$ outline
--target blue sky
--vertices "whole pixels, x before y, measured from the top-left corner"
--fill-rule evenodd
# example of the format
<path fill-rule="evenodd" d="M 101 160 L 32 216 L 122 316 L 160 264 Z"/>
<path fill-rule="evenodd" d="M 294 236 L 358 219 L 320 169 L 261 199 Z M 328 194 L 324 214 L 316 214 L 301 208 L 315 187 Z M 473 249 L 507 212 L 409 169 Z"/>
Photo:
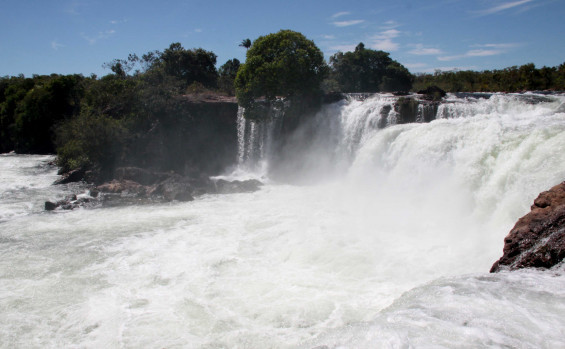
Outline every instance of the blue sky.
<path fill-rule="evenodd" d="M 403 64 L 412 72 L 431 72 L 435 70 L 468 69 L 476 70 L 497 69 L 534 62 L 537 67 L 558 65 L 565 62 L 565 0 L 406 0 L 294 1 L 239 1 L 163 0 L 159 1 L 83 0 L 0 0 L 0 75 L 65 74 L 75 73 L 104 75 L 110 73 L 101 65 L 116 58 L 126 58 L 130 52 L 140 54 L 155 50 L 163 50 L 175 41 L 187 48 L 201 47 L 218 55 L 218 67 L 233 57 L 245 61 L 245 49 L 237 45 L 245 38 L 255 39 L 259 36 L 285 29 L 299 31 L 318 45 L 327 59 L 336 52 L 351 50 L 361 41 L 366 47 L 390 52 L 392 58 Z"/>

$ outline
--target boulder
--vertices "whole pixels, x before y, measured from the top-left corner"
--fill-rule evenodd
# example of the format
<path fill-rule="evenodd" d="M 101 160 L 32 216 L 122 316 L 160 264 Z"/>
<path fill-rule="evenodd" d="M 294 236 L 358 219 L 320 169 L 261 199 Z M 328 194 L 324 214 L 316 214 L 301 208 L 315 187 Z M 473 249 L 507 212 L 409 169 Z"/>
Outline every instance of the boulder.
<path fill-rule="evenodd" d="M 114 180 L 105 183 L 96 187 L 96 191 L 104 193 L 120 193 L 137 195 L 141 196 L 146 194 L 147 188 L 144 186 L 134 181 L 128 180 L 118 180 L 114 179 Z"/>
<path fill-rule="evenodd" d="M 492 265 L 491 272 L 497 272 L 503 270 L 513 270 L 523 268 L 550 268 L 562 262 L 565 256 L 565 181 L 542 193 L 534 200 L 530 212 L 518 220 L 516 224 L 504 240 L 503 256 Z"/>
<path fill-rule="evenodd" d="M 46 201 L 44 206 L 46 211 L 50 211 L 55 210 L 58 206 L 58 204 L 50 201 Z"/>
<path fill-rule="evenodd" d="M 215 181 L 215 192 L 221 194 L 239 193 L 252 192 L 259 190 L 262 184 L 259 180 L 253 179 L 241 181 L 237 180 L 233 181 L 228 181 L 221 179 Z"/>
<path fill-rule="evenodd" d="M 53 184 L 57 185 L 61 184 L 65 184 L 82 181 L 84 178 L 85 174 L 85 170 L 81 168 L 82 169 L 71 170 L 73 171 L 68 172 L 62 175 L 64 176 L 53 183 Z"/>
<path fill-rule="evenodd" d="M 171 177 L 155 186 L 148 194 L 153 197 L 157 196 L 161 196 L 165 201 L 171 201 L 175 200 L 180 201 L 192 201 L 193 188 L 191 179 L 187 177 L 177 176 L 171 176 Z"/>
<path fill-rule="evenodd" d="M 115 170 L 115 178 L 119 180 L 128 180 L 136 182 L 143 185 L 152 185 L 159 182 L 165 180 L 172 175 L 168 173 L 152 171 L 136 167 L 120 167 Z"/>
<path fill-rule="evenodd" d="M 442 99 L 442 98 L 446 96 L 446 92 L 437 86 L 433 85 L 435 86 L 430 86 L 423 90 L 417 91 L 419 92 L 416 93 L 424 95 L 421 97 L 426 100 L 434 101 L 438 101 Z"/>

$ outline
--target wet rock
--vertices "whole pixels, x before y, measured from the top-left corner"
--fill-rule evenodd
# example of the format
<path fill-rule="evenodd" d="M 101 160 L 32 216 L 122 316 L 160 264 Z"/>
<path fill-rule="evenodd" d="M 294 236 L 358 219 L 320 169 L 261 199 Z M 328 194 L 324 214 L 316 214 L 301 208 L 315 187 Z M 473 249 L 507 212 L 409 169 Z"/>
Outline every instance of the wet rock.
<path fill-rule="evenodd" d="M 261 185 L 263 185 L 260 181 L 253 179 L 241 181 L 237 180 L 233 181 L 227 181 L 222 179 L 218 179 L 220 180 L 215 181 L 215 189 L 216 193 L 224 194 L 237 193 L 253 192 L 259 190 Z"/>
<path fill-rule="evenodd" d="M 71 203 L 66 203 L 68 204 L 64 204 L 60 206 L 61 209 L 66 210 L 73 210 L 73 209 L 78 207 L 79 206 Z"/>
<path fill-rule="evenodd" d="M 150 193 L 151 196 L 160 196 L 166 201 L 171 201 L 175 200 L 182 201 L 189 201 L 193 200 L 192 194 L 193 192 L 192 180 L 187 177 L 177 176 L 173 176 L 158 184 Z"/>
<path fill-rule="evenodd" d="M 116 179 L 121 180 L 128 180 L 136 182 L 143 185 L 152 185 L 159 182 L 165 180 L 172 175 L 169 173 L 151 171 L 149 170 L 136 167 L 122 167 L 116 169 L 115 174 Z"/>
<path fill-rule="evenodd" d="M 145 195 L 147 190 L 146 186 L 144 186 L 134 181 L 128 180 L 119 180 L 115 179 L 111 181 L 98 186 L 96 190 L 103 193 L 121 193 L 140 196 Z"/>
<path fill-rule="evenodd" d="M 497 272 L 501 270 L 513 270 L 523 268 L 550 268 L 562 262 L 565 256 L 565 181 L 542 193 L 535 199 L 530 212 L 518 220 L 516 224 L 504 240 L 503 256 L 492 266 L 491 272 Z"/>
<path fill-rule="evenodd" d="M 326 94 L 324 94 L 323 99 L 323 103 L 326 104 L 334 103 L 338 102 L 347 98 L 345 94 L 338 92 L 330 92 Z"/>
<path fill-rule="evenodd" d="M 85 170 L 83 169 L 78 169 L 65 173 L 67 174 L 63 174 L 63 177 L 58 180 L 54 182 L 55 185 L 72 183 L 74 182 L 78 182 L 83 180 L 85 175 Z"/>
<path fill-rule="evenodd" d="M 50 211 L 55 210 L 58 206 L 58 204 L 50 201 L 46 201 L 44 206 L 46 211 Z"/>
<path fill-rule="evenodd" d="M 100 191 L 96 188 L 92 188 L 93 189 L 90 189 L 88 194 L 90 194 L 88 195 L 94 198 L 97 198 L 99 195 Z"/>
<path fill-rule="evenodd" d="M 418 91 L 418 94 L 423 94 L 422 98 L 426 100 L 435 101 L 439 101 L 446 96 L 447 93 L 443 90 L 437 86 L 433 85 L 435 86 L 430 86 L 423 90 Z"/>

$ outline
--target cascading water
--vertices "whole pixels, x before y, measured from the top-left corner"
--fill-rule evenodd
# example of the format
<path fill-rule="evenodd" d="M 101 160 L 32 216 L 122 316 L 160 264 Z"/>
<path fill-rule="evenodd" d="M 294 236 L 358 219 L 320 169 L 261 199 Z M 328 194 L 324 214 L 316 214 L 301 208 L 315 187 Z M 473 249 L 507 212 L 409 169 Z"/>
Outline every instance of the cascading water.
<path fill-rule="evenodd" d="M 267 114 L 265 118 L 262 122 L 257 122 L 249 121 L 244 118 L 244 109 L 239 107 L 237 115 L 238 149 L 238 169 L 240 172 L 249 173 L 256 175 L 264 174 L 266 170 L 266 159 L 272 154 L 274 138 L 280 131 L 284 110 L 281 101 L 267 110 Z"/>
<path fill-rule="evenodd" d="M 490 266 L 502 253 L 503 238 L 518 218 L 527 212 L 536 194 L 565 179 L 565 96 L 512 95 L 496 94 L 487 96 L 448 96 L 446 103 L 413 108 L 423 121 L 437 110 L 436 120 L 429 123 L 393 124 L 403 118 L 402 111 L 395 109 L 396 97 L 381 95 L 350 99 L 328 105 L 279 144 L 281 114 L 276 125 L 238 120 L 240 172 L 264 166 L 275 179 L 253 194 L 207 195 L 192 202 L 47 213 L 34 206 L 2 217 L 0 235 L 0 348 L 88 347 L 223 348 L 365 348 L 490 347 L 553 348 L 565 346 L 565 277 L 562 270 L 488 273 Z M 23 207 L 41 193 L 64 196 L 50 185 L 56 170 L 40 166 L 48 158 L 22 158 L 14 155 L 1 157 L 2 168 L 10 168 L 11 186 L 1 187 L 3 203 L 10 196 L 10 207 Z M 31 164 L 36 181 L 31 190 L 19 183 L 26 183 Z"/>

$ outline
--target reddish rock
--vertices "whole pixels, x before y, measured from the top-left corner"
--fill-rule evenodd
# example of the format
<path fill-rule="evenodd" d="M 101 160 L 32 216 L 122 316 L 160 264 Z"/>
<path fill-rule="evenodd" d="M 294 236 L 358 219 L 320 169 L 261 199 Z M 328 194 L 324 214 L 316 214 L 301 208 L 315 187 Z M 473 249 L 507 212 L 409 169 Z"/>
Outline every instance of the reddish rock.
<path fill-rule="evenodd" d="M 535 199 L 531 212 L 520 218 L 516 224 L 504 240 L 503 256 L 492 266 L 491 272 L 496 272 L 502 270 L 513 270 L 523 268 L 549 268 L 561 262 L 565 256 L 565 181 L 542 193 Z"/>
<path fill-rule="evenodd" d="M 167 173 L 152 171 L 136 167 L 120 167 L 115 170 L 115 178 L 119 180 L 127 180 L 136 182 L 143 185 L 151 185 L 165 180 L 171 176 L 171 174 Z"/>
<path fill-rule="evenodd" d="M 103 184 L 97 187 L 97 191 L 104 193 L 121 193 L 126 192 L 132 194 L 144 195 L 147 189 L 146 187 L 134 181 L 128 180 L 113 180 Z"/>

